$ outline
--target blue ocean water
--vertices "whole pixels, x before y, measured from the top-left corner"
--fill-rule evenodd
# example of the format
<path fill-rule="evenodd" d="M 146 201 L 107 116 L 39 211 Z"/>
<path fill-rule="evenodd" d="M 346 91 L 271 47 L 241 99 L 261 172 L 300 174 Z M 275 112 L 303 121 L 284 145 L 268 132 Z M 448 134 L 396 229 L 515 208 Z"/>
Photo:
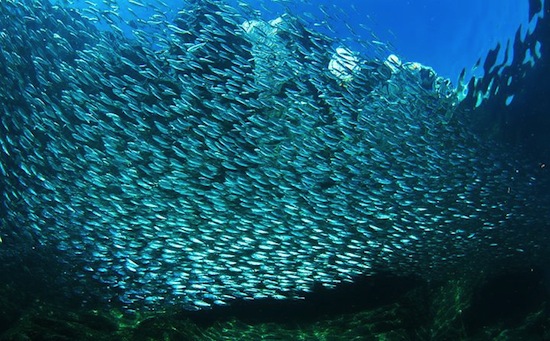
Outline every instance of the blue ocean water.
<path fill-rule="evenodd" d="M 485 54 L 499 43 L 505 45 L 514 35 L 519 27 L 528 25 L 528 1 L 506 0 L 498 0 L 478 1 L 474 0 L 454 1 L 426 0 L 406 1 L 393 0 L 387 1 L 378 0 L 374 1 L 356 1 L 357 13 L 351 17 L 353 26 L 360 24 L 365 15 L 371 15 L 375 24 L 375 30 L 386 40 L 390 41 L 395 48 L 395 53 L 405 60 L 416 61 L 434 68 L 439 75 L 450 78 L 455 81 L 463 68 L 471 69 L 479 58 L 483 58 Z"/>
<path fill-rule="evenodd" d="M 351 37 L 387 44 L 390 50 L 403 60 L 417 62 L 432 67 L 440 76 L 449 78 L 456 84 L 461 71 L 465 68 L 467 80 L 471 76 L 482 77 L 482 69 L 472 70 L 478 60 L 483 59 L 487 52 L 500 44 L 504 47 L 511 43 L 517 31 L 521 30 L 523 38 L 528 29 L 534 27 L 534 23 L 529 21 L 529 0 L 494 0 L 480 1 L 474 0 L 452 1 L 426 0 L 372 0 L 368 1 L 356 0 L 343 1 L 329 0 L 238 1 L 231 0 L 226 3 L 236 7 L 249 7 L 258 10 L 261 17 L 267 20 L 277 17 L 288 11 L 301 14 L 317 26 L 318 30 L 333 37 L 345 40 Z M 146 19 L 154 14 L 148 1 L 92 1 L 80 2 L 76 0 L 73 6 L 86 8 L 91 5 L 104 9 L 108 5 L 117 10 L 123 20 Z M 161 1 L 176 14 L 185 2 L 173 0 Z M 369 55 L 373 52 L 350 43 L 350 47 L 365 55 Z M 502 61 L 504 54 L 503 49 L 499 56 Z M 153 0 L 151 4 L 158 3 Z"/>
<path fill-rule="evenodd" d="M 513 37 L 521 25 L 524 33 L 529 25 L 529 1 L 505 0 L 491 0 L 485 1 L 467 0 L 461 1 L 415 0 L 411 1 L 397 0 L 380 0 L 364 1 L 358 0 L 344 1 L 326 0 L 322 1 L 294 2 L 297 13 L 308 12 L 321 17 L 320 6 L 336 9 L 331 13 L 342 12 L 329 19 L 336 28 L 340 38 L 345 39 L 348 33 L 347 24 L 356 33 L 368 40 L 370 31 L 377 36 L 379 41 L 388 43 L 392 46 L 391 50 L 403 60 L 414 61 L 433 67 L 440 76 L 451 78 L 455 83 L 462 69 L 470 70 L 480 58 L 484 57 L 487 52 L 498 44 L 506 45 Z M 471 75 L 481 76 L 478 72 Z"/>

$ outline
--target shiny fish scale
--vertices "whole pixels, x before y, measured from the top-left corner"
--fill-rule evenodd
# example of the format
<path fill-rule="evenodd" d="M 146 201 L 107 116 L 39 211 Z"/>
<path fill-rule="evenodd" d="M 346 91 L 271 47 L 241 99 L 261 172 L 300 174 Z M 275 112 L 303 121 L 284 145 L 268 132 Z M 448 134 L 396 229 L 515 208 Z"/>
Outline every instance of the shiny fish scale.
<path fill-rule="evenodd" d="M 137 41 L 98 31 L 76 13 L 30 1 L 8 1 L 0 7 L 0 19 L 10 22 L 0 40 L 2 47 L 2 114 L 0 142 L 6 215 L 13 245 L 31 246 L 35 242 L 62 250 L 60 262 L 72 265 L 73 276 L 65 283 L 109 299 L 115 292 L 126 309 L 175 303 L 191 310 L 229 303 L 234 299 L 301 297 L 319 283 L 329 288 L 377 270 L 429 275 L 456 267 L 465 255 L 479 255 L 489 244 L 497 244 L 501 256 L 517 248 L 513 242 L 503 240 L 502 229 L 547 219 L 542 203 L 531 204 L 532 217 L 522 213 L 534 179 L 504 159 L 496 163 L 494 146 L 484 145 L 457 120 L 444 124 L 440 108 L 453 109 L 403 72 L 386 77 L 383 72 L 361 73 L 348 85 L 337 84 L 326 69 L 333 41 L 307 29 L 300 20 L 287 16 L 276 41 L 285 46 L 276 53 L 250 41 L 239 26 L 246 19 L 218 1 L 195 1 L 172 22 L 157 18 L 154 25 L 164 25 L 165 31 L 136 30 Z M 143 45 L 153 40 L 165 48 L 155 51 Z M 115 21 L 91 10 L 101 20 Z M 29 31 L 29 25 L 42 28 Z"/>

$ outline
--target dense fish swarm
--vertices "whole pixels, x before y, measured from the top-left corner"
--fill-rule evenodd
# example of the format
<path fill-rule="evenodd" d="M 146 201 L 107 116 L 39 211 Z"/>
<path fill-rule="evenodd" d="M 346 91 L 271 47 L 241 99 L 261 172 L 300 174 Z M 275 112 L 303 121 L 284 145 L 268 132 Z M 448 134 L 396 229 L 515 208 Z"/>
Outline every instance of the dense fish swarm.
<path fill-rule="evenodd" d="M 245 17 L 220 1 L 195 1 L 172 21 L 157 21 L 155 34 L 137 28 L 131 38 L 113 28 L 103 31 L 75 11 L 37 1 L 5 1 L 0 3 L 0 45 L 1 164 L 4 216 L 1 247 L 47 245 L 59 250 L 59 261 L 72 265 L 74 273 L 69 274 L 84 292 L 115 293 L 127 308 L 175 303 L 191 310 L 230 303 L 234 299 L 302 297 L 316 285 L 331 287 L 377 270 L 426 274 L 456 267 L 461 258 L 483 254 L 504 255 L 523 251 L 508 236 L 517 234 L 511 226 L 535 225 L 548 215 L 529 194 L 535 180 L 516 168 L 512 160 L 496 159 L 501 152 L 479 141 L 453 113 L 458 102 L 450 86 L 430 69 L 415 63 L 402 63 L 397 57 L 368 61 L 310 29 L 302 21 L 287 14 L 270 22 Z"/>

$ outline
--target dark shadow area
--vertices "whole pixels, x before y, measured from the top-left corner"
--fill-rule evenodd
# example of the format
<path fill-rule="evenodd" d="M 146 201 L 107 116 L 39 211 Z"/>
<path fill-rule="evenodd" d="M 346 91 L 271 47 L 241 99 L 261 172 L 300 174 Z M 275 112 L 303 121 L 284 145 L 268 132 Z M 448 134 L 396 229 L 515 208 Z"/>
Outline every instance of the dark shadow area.
<path fill-rule="evenodd" d="M 182 318 L 188 318 L 202 326 L 207 326 L 217 322 L 232 319 L 237 319 L 243 322 L 253 324 L 270 322 L 279 323 L 310 323 L 325 317 L 344 314 L 352 314 L 361 311 L 376 308 L 396 302 L 408 292 L 418 287 L 423 283 L 420 279 L 409 277 L 399 277 L 387 275 L 378 275 L 360 278 L 354 283 L 345 283 L 340 285 L 335 289 L 328 289 L 318 286 L 310 293 L 306 294 L 304 299 L 292 300 L 263 299 L 257 300 L 237 300 L 225 307 L 215 307 L 209 310 L 194 312 L 185 312 L 177 315 Z"/>
<path fill-rule="evenodd" d="M 475 290 L 472 299 L 472 303 L 465 317 L 465 321 L 471 334 L 474 334 L 484 327 L 497 324 L 508 327 L 516 327 L 523 322 L 526 316 L 533 312 L 540 310 L 547 298 L 547 294 L 544 285 L 542 271 L 529 269 L 522 272 L 503 274 L 487 280 L 485 284 Z"/>

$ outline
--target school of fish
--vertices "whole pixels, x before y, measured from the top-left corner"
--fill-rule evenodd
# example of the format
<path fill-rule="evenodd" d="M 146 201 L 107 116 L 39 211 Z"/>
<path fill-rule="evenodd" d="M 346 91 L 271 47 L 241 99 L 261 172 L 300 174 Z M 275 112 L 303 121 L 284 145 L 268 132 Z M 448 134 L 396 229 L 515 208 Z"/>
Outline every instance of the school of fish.
<path fill-rule="evenodd" d="M 117 28 L 116 14 L 107 10 L 80 11 L 42 1 L 7 0 L 0 3 L 0 168 L 4 215 L 0 247 L 44 244 L 57 250 L 59 261 L 72 265 L 73 273 L 67 274 L 84 292 L 114 293 L 127 309 L 170 304 L 193 310 L 228 304 L 236 299 L 301 298 L 318 284 L 328 288 L 380 271 L 423 274 L 452 271 L 464 260 L 505 257 L 525 251 L 527 231 L 519 227 L 540 225 L 549 218 L 543 202 L 530 195 L 538 180 L 502 149 L 476 137 L 454 112 L 460 104 L 452 86 L 427 66 L 402 62 L 393 55 L 384 60 L 367 60 L 310 28 L 302 19 L 286 14 L 269 21 L 247 16 L 220 0 L 199 0 L 188 3 L 172 21 L 163 18 L 160 4 L 153 19 L 140 23 L 153 29 L 135 28 L 131 37 Z M 94 16 L 109 29 L 98 29 Z"/>

